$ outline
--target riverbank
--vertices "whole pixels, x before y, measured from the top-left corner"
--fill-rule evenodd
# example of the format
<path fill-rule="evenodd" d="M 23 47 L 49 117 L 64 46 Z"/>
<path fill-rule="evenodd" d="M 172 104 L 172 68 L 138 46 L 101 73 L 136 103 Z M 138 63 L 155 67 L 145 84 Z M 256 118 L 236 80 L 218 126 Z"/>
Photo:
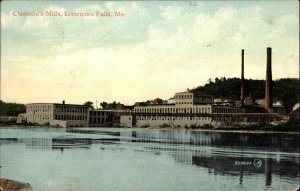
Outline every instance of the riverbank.
<path fill-rule="evenodd" d="M 31 187 L 29 183 L 24 183 L 12 180 L 4 179 L 0 178 L 0 191 L 32 191 Z"/>
<path fill-rule="evenodd" d="M 145 127 L 147 128 L 137 127 L 130 128 L 122 127 L 75 127 L 71 128 L 66 129 L 89 128 L 97 129 L 101 130 L 103 128 L 124 129 L 139 130 L 155 130 L 174 131 L 190 131 L 209 132 L 213 132 L 232 133 L 244 133 L 263 134 L 287 134 L 300 135 L 300 132 L 294 131 L 275 131 L 267 130 L 269 131 L 258 130 L 252 129 L 254 130 L 248 129 L 249 130 L 243 129 L 239 129 L 238 127 L 234 128 L 219 128 L 201 129 L 181 128 L 161 127 Z M 2 126 L 0 129 L 25 129 L 29 128 L 42 129 L 62 129 L 64 128 L 59 128 L 55 126 L 54 127 L 50 126 Z"/>
<path fill-rule="evenodd" d="M 168 127 L 170 126 L 162 127 L 148 127 L 150 126 L 140 127 L 136 129 L 146 129 L 167 130 L 180 130 L 193 131 L 214 132 L 244 133 L 256 133 L 283 134 L 300 134 L 300 127 L 299 120 L 293 119 L 291 119 L 287 121 L 287 122 L 274 125 L 272 124 L 258 125 L 230 126 L 226 126 L 214 127 L 211 125 L 197 126 L 193 126 L 187 127 L 189 126 L 181 127 Z"/>
<path fill-rule="evenodd" d="M 129 129 L 138 130 L 163 130 L 172 131 L 176 130 L 183 131 L 191 131 L 210 132 L 215 132 L 234 133 L 244 133 L 263 134 L 287 134 L 300 135 L 300 132 L 290 131 L 270 131 L 252 130 L 242 130 L 237 128 L 235 129 L 232 128 L 228 129 L 219 128 L 207 129 L 196 129 L 178 128 L 166 128 L 154 127 L 140 128 L 134 127 L 136 128 L 131 128 Z"/>

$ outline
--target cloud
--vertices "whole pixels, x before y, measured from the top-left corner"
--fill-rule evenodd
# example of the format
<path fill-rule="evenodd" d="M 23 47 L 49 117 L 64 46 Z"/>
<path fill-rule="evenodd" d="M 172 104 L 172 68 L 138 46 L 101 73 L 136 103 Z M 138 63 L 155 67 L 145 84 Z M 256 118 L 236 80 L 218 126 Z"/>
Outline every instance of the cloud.
<path fill-rule="evenodd" d="M 215 17 L 220 20 L 223 21 L 227 21 L 232 19 L 236 16 L 237 12 L 237 11 L 230 7 L 222 7 L 215 13 Z"/>
<path fill-rule="evenodd" d="M 11 16 L 10 18 L 9 15 L 2 12 L 1 13 L 1 28 L 6 28 L 9 24 L 11 20 Z"/>
<path fill-rule="evenodd" d="M 48 19 L 45 17 L 38 16 L 36 17 L 27 17 L 23 26 L 26 28 L 45 28 L 49 27 L 49 23 L 50 23 L 49 19 Z"/>
<path fill-rule="evenodd" d="M 181 14 L 182 8 L 178 6 L 167 6 L 163 7 L 160 7 L 161 13 L 161 15 L 164 19 L 169 20 L 175 20 L 180 18 L 181 16 Z"/>
<path fill-rule="evenodd" d="M 10 57 L 8 52 L 0 58 L 4 66 L 2 72 L 4 81 L 2 89 L 7 90 L 3 93 L 3 97 L 12 97 L 18 92 L 23 92 L 23 102 L 37 101 L 42 98 L 38 93 L 43 93 L 43 100 L 60 100 L 65 99 L 69 102 L 82 103 L 87 100 L 120 101 L 128 104 L 157 97 L 168 98 L 178 91 L 183 91 L 187 88 L 205 84 L 209 78 L 222 77 L 240 77 L 240 50 L 245 48 L 245 78 L 263 79 L 265 75 L 265 48 L 270 45 L 273 49 L 273 78 L 292 77 L 298 76 L 296 69 L 299 55 L 298 35 L 299 27 L 296 16 L 290 13 L 272 16 L 272 22 L 267 23 L 263 10 L 256 6 L 239 9 L 232 7 L 222 7 L 208 13 L 204 5 L 193 9 L 188 8 L 174 4 L 170 5 L 158 5 L 153 8 L 147 8 L 148 4 L 141 2 L 131 2 L 121 3 L 112 2 L 100 5 L 96 3 L 86 6 L 79 7 L 75 10 L 88 10 L 93 11 L 98 9 L 123 10 L 127 16 L 121 19 L 112 18 L 108 19 L 99 18 L 87 21 L 80 18 L 76 18 L 37 20 L 26 20 L 28 27 L 37 22 L 39 26 L 47 27 L 39 37 L 40 41 L 34 41 L 28 45 L 29 53 L 20 56 L 16 59 Z M 6 17 L 3 23 L 6 27 L 12 26 L 13 21 Z M 41 45 L 42 49 L 33 49 L 29 48 L 34 43 Z M 57 9 L 71 10 L 61 6 Z M 13 78 L 16 72 L 19 79 Z M 285 68 L 287 63 L 290 68 Z"/>
<path fill-rule="evenodd" d="M 19 17 L 13 16 L 13 12 L 15 11 L 9 11 L 8 13 L 2 12 L 1 13 L 1 28 L 5 29 L 10 28 L 20 28 L 21 24 L 23 23 L 25 19 L 21 17 Z"/>

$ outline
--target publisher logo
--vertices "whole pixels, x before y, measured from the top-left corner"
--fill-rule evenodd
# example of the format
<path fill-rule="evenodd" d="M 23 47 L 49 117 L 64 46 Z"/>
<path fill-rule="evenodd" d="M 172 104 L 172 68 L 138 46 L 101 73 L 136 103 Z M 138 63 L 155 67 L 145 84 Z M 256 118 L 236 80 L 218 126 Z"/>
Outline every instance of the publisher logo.
<path fill-rule="evenodd" d="M 262 161 L 259 159 L 254 159 L 253 164 L 254 166 L 258 168 L 262 166 Z"/>

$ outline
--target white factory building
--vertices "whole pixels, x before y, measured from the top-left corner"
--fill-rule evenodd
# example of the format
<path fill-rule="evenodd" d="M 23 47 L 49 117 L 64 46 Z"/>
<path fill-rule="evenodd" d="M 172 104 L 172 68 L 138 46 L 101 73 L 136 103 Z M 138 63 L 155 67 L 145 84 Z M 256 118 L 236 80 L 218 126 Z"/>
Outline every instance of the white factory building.
<path fill-rule="evenodd" d="M 37 103 L 27 104 L 26 109 L 26 120 L 28 124 L 49 125 L 54 126 L 69 127 L 73 126 L 74 127 L 83 127 L 88 125 L 88 106 L 83 105 L 69 104 L 65 104 L 64 102 L 60 104 L 58 103 Z"/>
<path fill-rule="evenodd" d="M 138 106 L 134 107 L 135 126 L 142 127 L 177 127 L 198 126 L 209 125 L 212 123 L 212 119 L 210 115 L 212 113 L 212 109 L 213 97 L 209 95 L 205 95 L 197 93 L 189 92 L 181 92 L 175 94 L 175 104 L 158 105 L 144 106 Z"/>

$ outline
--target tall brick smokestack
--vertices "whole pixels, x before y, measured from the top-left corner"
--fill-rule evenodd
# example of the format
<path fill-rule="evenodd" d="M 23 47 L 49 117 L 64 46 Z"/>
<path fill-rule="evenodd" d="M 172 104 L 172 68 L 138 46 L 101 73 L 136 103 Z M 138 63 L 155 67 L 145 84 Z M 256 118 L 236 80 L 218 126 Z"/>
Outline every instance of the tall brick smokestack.
<path fill-rule="evenodd" d="M 272 92 L 272 50 L 269 46 L 267 49 L 267 64 L 266 73 L 265 90 L 265 107 L 268 111 L 272 111 L 273 104 L 272 99 L 273 101 Z"/>
<path fill-rule="evenodd" d="M 241 70 L 241 98 L 240 96 L 242 105 L 244 105 L 244 100 L 245 96 L 244 98 L 245 93 L 244 92 L 244 49 L 242 49 L 241 56 L 242 61 Z"/>

